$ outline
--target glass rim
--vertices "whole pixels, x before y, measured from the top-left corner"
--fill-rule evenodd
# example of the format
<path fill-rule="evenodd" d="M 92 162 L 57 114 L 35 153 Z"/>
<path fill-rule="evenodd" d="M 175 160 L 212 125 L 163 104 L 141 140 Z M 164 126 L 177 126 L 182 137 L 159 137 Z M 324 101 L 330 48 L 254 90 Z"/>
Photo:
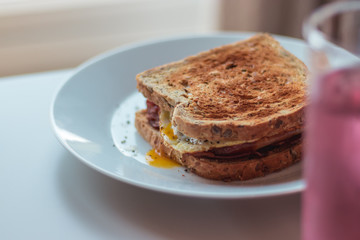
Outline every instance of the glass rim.
<path fill-rule="evenodd" d="M 342 13 L 349 11 L 355 12 L 360 10 L 360 1 L 348 1 L 344 2 L 337 2 L 326 4 L 322 6 L 317 9 L 304 21 L 302 29 L 302 33 L 304 38 L 312 48 L 320 48 L 328 42 L 333 40 L 328 38 L 328 36 L 318 29 L 319 24 L 323 23 L 325 20 Z"/>

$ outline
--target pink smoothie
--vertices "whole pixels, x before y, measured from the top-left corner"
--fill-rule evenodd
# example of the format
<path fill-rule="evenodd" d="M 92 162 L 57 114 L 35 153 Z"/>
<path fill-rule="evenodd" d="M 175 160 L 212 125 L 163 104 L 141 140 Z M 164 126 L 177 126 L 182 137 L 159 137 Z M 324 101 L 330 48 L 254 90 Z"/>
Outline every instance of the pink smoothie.
<path fill-rule="evenodd" d="M 307 111 L 306 120 L 305 143 L 305 177 L 307 188 L 303 195 L 302 240 L 360 240 L 360 66 L 349 69 L 338 70 L 324 76 L 318 80 Z"/>

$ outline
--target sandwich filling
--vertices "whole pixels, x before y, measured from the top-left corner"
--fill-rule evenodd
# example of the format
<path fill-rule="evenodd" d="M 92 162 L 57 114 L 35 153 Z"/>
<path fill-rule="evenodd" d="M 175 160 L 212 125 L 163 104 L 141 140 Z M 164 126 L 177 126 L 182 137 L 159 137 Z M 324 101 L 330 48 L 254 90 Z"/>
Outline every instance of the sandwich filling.
<path fill-rule="evenodd" d="M 255 158 L 264 156 L 275 149 L 283 149 L 288 148 L 300 142 L 302 130 L 300 127 L 283 133 L 251 141 L 244 141 L 240 140 L 236 141 L 218 141 L 214 142 L 206 140 L 201 140 L 188 137 L 177 130 L 171 123 L 170 113 L 166 111 L 162 111 L 157 105 L 147 100 L 147 115 L 148 123 L 155 129 L 159 130 L 164 140 L 175 149 L 181 152 L 191 154 L 198 157 L 215 158 L 219 158 L 226 159 L 246 157 L 249 158 Z"/>

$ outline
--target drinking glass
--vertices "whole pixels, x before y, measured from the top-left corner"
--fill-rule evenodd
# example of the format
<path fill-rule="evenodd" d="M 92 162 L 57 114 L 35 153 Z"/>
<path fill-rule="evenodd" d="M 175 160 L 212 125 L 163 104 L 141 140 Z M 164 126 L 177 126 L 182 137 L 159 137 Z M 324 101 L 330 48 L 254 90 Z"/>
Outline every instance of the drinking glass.
<path fill-rule="evenodd" d="M 360 2 L 343 1 L 326 5 L 317 10 L 304 22 L 303 29 L 304 36 L 310 48 L 310 72 L 308 98 L 308 104 L 306 111 L 304 149 L 304 175 L 306 187 L 302 197 L 302 240 L 360 240 L 360 58 Z"/>

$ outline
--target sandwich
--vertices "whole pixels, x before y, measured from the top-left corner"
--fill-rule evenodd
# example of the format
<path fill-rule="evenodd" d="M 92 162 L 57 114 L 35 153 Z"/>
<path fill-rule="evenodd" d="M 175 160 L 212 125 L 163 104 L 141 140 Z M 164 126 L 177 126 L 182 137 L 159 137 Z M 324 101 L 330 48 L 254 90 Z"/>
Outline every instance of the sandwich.
<path fill-rule="evenodd" d="M 136 112 L 135 125 L 140 134 L 158 153 L 179 163 L 188 170 L 204 178 L 227 181 L 246 180 L 262 176 L 288 167 L 301 160 L 302 152 L 302 138 L 306 89 L 306 82 L 308 71 L 304 63 L 282 47 L 271 35 L 263 33 L 255 35 L 248 39 L 215 48 L 184 59 L 147 70 L 136 76 L 138 90 L 146 97 L 147 109 Z"/>

